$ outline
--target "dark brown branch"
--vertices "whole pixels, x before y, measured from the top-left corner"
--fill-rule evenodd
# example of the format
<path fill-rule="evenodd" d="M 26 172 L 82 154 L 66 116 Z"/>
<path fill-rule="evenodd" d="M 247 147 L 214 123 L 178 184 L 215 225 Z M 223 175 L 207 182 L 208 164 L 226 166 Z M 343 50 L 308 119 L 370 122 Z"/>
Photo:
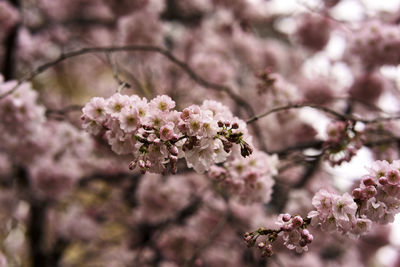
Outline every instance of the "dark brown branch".
<path fill-rule="evenodd" d="M 55 114 L 56 115 L 65 115 L 70 112 L 78 111 L 82 110 L 83 106 L 79 105 L 69 105 L 71 106 L 66 106 L 65 108 L 54 110 L 56 109 L 48 109 L 46 110 L 46 114 L 47 116 Z"/>
<path fill-rule="evenodd" d="M 124 81 L 120 78 L 118 64 L 117 66 L 117 62 L 114 61 L 112 57 L 112 54 L 107 53 L 107 59 L 112 68 L 113 72 L 113 77 L 119 85 L 121 87 L 117 90 L 120 92 L 123 88 L 130 88 L 131 86 L 130 84 L 125 81 Z"/>
<path fill-rule="evenodd" d="M 50 18 L 46 18 L 40 25 L 34 26 L 30 26 L 28 27 L 31 33 L 35 34 L 39 33 L 42 31 L 52 30 L 50 29 L 55 28 L 58 26 L 67 27 L 80 27 L 78 28 L 87 27 L 97 27 L 99 26 L 107 28 L 111 30 L 112 29 L 117 25 L 117 20 L 107 20 L 84 18 L 74 18 L 61 21 L 58 21 Z"/>
<path fill-rule="evenodd" d="M 400 119 L 400 116 L 386 117 L 380 117 L 372 119 L 366 119 L 358 118 L 354 116 L 340 113 L 326 107 L 314 104 L 308 103 L 303 104 L 291 104 L 271 109 L 265 112 L 250 118 L 246 121 L 248 125 L 249 124 L 254 122 L 262 118 L 274 113 L 287 110 L 304 108 L 307 107 L 316 109 L 322 111 L 335 117 L 340 120 L 346 120 L 355 121 L 361 122 L 367 124 L 371 124 L 386 121 L 396 120 Z"/>
<path fill-rule="evenodd" d="M 275 108 L 274 108 L 251 118 L 246 121 L 248 125 L 249 124 L 252 123 L 262 118 L 274 113 L 287 110 L 304 108 L 307 107 L 314 108 L 320 110 L 324 112 L 332 115 L 337 118 L 341 120 L 347 120 L 348 116 L 342 114 L 325 107 L 313 104 L 290 104 L 288 105 Z"/>
<path fill-rule="evenodd" d="M 18 41 L 18 31 L 20 26 L 21 25 L 17 24 L 10 30 L 5 40 L 4 45 L 5 51 L 3 59 L 4 59 L 2 66 L 1 72 L 2 72 L 6 81 L 14 78 L 16 66 L 15 53 L 16 55 L 16 49 Z M 16 9 L 20 8 L 20 1 L 18 0 L 11 0 L 9 1 Z"/>
<path fill-rule="evenodd" d="M 317 140 L 313 141 L 307 142 L 304 143 L 300 143 L 292 146 L 289 146 L 279 150 L 270 151 L 268 152 L 272 154 L 276 154 L 280 157 L 286 155 L 291 152 L 301 150 L 313 148 L 316 149 L 321 149 L 322 147 L 323 141 Z"/>
<path fill-rule="evenodd" d="M 311 164 L 307 166 L 305 171 L 301 178 L 300 179 L 293 187 L 299 189 L 297 188 L 302 188 L 312 177 L 319 167 L 320 159 L 322 158 L 322 154 L 320 155 L 319 155 L 312 161 L 308 163 Z"/>
<path fill-rule="evenodd" d="M 237 102 L 237 103 L 245 108 L 249 108 L 252 110 L 251 106 L 240 96 L 233 92 L 230 87 L 207 81 L 198 75 L 184 62 L 175 57 L 172 53 L 165 49 L 157 46 L 135 45 L 130 45 L 128 46 L 120 46 L 98 47 L 89 47 L 80 49 L 62 54 L 56 59 L 43 64 L 38 67 L 21 79 L 18 82 L 13 88 L 4 94 L 0 95 L 0 99 L 12 93 L 23 83 L 32 79 L 41 73 L 63 61 L 67 59 L 87 54 L 96 53 L 130 52 L 138 51 L 145 52 L 153 52 L 158 53 L 164 56 L 183 70 L 190 76 L 190 78 L 200 85 L 204 87 L 219 91 L 225 92 Z"/>
<path fill-rule="evenodd" d="M 30 216 L 28 226 L 28 230 L 30 250 L 32 263 L 32 267 L 44 267 L 48 266 L 47 261 L 47 256 L 46 252 L 43 247 L 45 239 L 46 213 L 47 215 L 47 205 L 44 201 L 40 201 L 36 199 L 31 200 L 30 212 Z"/>

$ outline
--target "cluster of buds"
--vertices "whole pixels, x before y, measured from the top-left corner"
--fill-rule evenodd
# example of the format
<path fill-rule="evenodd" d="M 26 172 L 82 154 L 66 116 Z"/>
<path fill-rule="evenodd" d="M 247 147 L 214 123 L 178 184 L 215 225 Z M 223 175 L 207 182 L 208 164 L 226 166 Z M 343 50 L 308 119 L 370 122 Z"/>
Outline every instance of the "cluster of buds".
<path fill-rule="evenodd" d="M 333 166 L 342 164 L 344 162 L 349 162 L 353 156 L 355 156 L 357 152 L 362 146 L 365 140 L 364 133 L 355 129 L 355 124 L 351 121 L 334 121 L 329 124 L 327 128 L 328 139 L 323 143 L 323 149 L 325 153 L 325 157 L 329 162 Z"/>
<path fill-rule="evenodd" d="M 400 161 L 396 160 L 391 163 L 384 161 L 375 161 L 369 171 L 369 175 L 364 176 L 359 186 L 353 190 L 352 195 L 359 207 L 359 214 L 375 222 L 382 224 L 386 224 L 393 221 L 395 214 L 399 213 L 400 199 Z"/>
<path fill-rule="evenodd" d="M 285 246 L 290 249 L 296 249 L 297 252 L 307 251 L 308 249 L 307 245 L 313 241 L 313 237 L 310 233 L 306 228 L 311 221 L 308 219 L 304 219 L 300 216 L 296 215 L 297 216 L 292 216 L 287 213 L 286 214 L 282 214 L 278 217 L 278 221 L 276 224 L 280 226 L 280 232 L 284 241 Z"/>
<path fill-rule="evenodd" d="M 149 155 L 149 150 L 153 150 L 157 151 L 162 147 L 165 149 L 164 153 L 166 156 L 162 173 L 166 174 L 169 168 L 172 174 L 177 174 L 177 165 L 179 149 L 175 144 L 179 141 L 178 135 L 173 132 L 173 126 L 167 124 L 158 129 L 150 125 L 143 125 L 142 127 L 134 137 L 138 142 L 140 144 L 139 151 L 136 158 L 129 164 L 129 169 L 134 170 L 137 166 L 143 174 L 150 170 L 153 165 L 151 159 L 148 158 L 151 153 Z"/>
<path fill-rule="evenodd" d="M 355 188 L 352 192 L 352 194 L 353 198 L 360 201 L 364 201 L 376 196 L 377 192 L 377 188 L 376 190 L 377 185 L 374 180 L 371 176 L 365 176 L 362 181 L 360 185 L 360 187 Z M 385 177 L 381 177 L 379 183 L 383 185 L 388 183 L 388 179 Z"/>
<path fill-rule="evenodd" d="M 249 138 L 245 122 L 233 116 L 228 108 L 215 101 L 204 101 L 202 106 L 193 105 L 186 108 L 181 112 L 174 110 L 175 102 L 166 95 L 158 96 L 150 101 L 135 95 L 129 96 L 117 93 L 107 99 L 96 97 L 84 106 L 82 119 L 84 128 L 89 132 L 95 135 L 103 135 L 110 145 L 113 151 L 118 154 L 133 154 L 134 159 L 129 166 L 130 170 L 139 167 L 141 172 L 166 173 L 170 170 L 174 175 L 177 171 L 177 164 L 178 158 L 185 158 L 189 168 L 193 168 L 200 173 L 207 171 L 213 164 L 224 162 L 231 153 L 231 147 L 235 144 L 240 146 L 241 155 L 245 157 L 249 156 L 253 150 L 243 138 Z M 225 123 L 218 123 L 225 120 Z"/>
<path fill-rule="evenodd" d="M 252 154 L 253 150 L 248 143 L 243 140 L 243 133 L 239 131 L 236 130 L 239 129 L 239 124 L 236 122 L 232 123 L 232 124 L 228 121 L 224 122 L 220 121 L 218 121 L 218 126 L 222 129 L 216 134 L 218 134 L 217 138 L 221 140 L 223 144 L 223 148 L 225 152 L 230 153 L 233 146 L 233 144 L 239 144 L 240 146 L 241 155 L 244 157 L 248 157 Z"/>
<path fill-rule="evenodd" d="M 360 58 L 361 62 L 370 67 L 376 66 L 389 65 L 395 66 L 399 64 L 400 60 L 399 45 L 400 47 L 400 31 L 397 24 L 386 23 L 379 21 L 368 21 L 363 23 L 359 30 L 354 32 L 352 41 L 349 46 L 349 53 L 356 55 Z"/>
<path fill-rule="evenodd" d="M 300 216 L 292 216 L 289 214 L 280 214 L 276 223 L 280 228 L 275 230 L 273 229 L 260 228 L 255 231 L 250 233 L 248 232 L 244 234 L 244 239 L 248 247 L 253 247 L 256 243 L 258 248 L 262 251 L 261 256 L 265 257 L 265 256 L 269 257 L 273 255 L 272 244 L 277 240 L 278 236 L 282 236 L 285 246 L 290 249 L 296 249 L 297 252 L 307 251 L 308 249 L 307 245 L 313 241 L 313 235 L 306 229 L 310 222 L 310 219 L 304 219 Z M 257 242 L 257 239 L 262 236 L 266 236 L 265 240 Z"/>
<path fill-rule="evenodd" d="M 248 247 L 252 247 L 257 243 L 257 247 L 261 252 L 261 256 L 264 257 L 271 257 L 273 254 L 272 244 L 277 238 L 278 234 L 280 230 L 274 230 L 263 228 L 259 228 L 259 229 L 251 233 L 247 232 L 244 235 L 244 240 Z M 257 242 L 257 239 L 261 236 L 267 236 L 267 238 L 263 241 Z"/>

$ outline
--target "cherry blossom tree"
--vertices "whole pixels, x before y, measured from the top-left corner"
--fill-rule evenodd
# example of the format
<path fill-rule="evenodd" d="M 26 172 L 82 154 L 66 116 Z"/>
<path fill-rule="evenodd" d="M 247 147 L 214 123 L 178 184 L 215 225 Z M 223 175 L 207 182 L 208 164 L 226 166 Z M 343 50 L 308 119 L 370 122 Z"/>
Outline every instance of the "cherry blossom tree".
<path fill-rule="evenodd" d="M 396 216 L 400 211 L 400 138 L 397 133 L 400 126 L 400 27 L 400 1 L 388 1 L 379 5 L 366 0 L 317 0 L 313 1 L 245 0 L 69 0 L 0 0 L 0 266 L 64 267 L 81 266 L 398 266 L 400 262 L 399 244 L 396 240 Z"/>

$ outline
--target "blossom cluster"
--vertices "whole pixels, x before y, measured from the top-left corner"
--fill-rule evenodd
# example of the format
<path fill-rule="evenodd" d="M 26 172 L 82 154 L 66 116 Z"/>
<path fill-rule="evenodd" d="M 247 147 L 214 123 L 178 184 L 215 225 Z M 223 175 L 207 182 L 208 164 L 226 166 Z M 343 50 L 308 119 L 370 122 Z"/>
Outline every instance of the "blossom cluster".
<path fill-rule="evenodd" d="M 357 215 L 358 205 L 350 194 L 346 193 L 340 196 L 339 194 L 329 192 L 325 190 L 319 190 L 313 198 L 312 203 L 316 210 L 310 212 L 307 217 L 311 219 L 311 225 L 315 227 L 319 225 L 325 231 L 331 232 L 336 231 L 346 234 L 352 234 L 356 236 L 360 235 L 368 231 L 371 226 L 371 221 L 366 217 Z"/>
<path fill-rule="evenodd" d="M 367 72 L 356 77 L 352 85 L 349 89 L 349 94 L 355 99 L 367 104 L 373 104 L 378 102 L 380 95 L 384 92 L 385 86 L 385 80 L 383 76 L 378 72 Z"/>
<path fill-rule="evenodd" d="M 254 246 L 257 240 L 261 236 L 267 236 L 267 241 L 258 243 L 258 248 L 263 249 L 262 256 L 272 256 L 272 243 L 276 241 L 277 237 L 281 235 L 287 248 L 294 249 L 298 252 L 307 251 L 307 245 L 313 241 L 313 237 L 306 228 L 309 226 L 315 227 L 319 227 L 326 232 L 337 232 L 354 237 L 358 237 L 368 232 L 371 228 L 373 222 L 381 224 L 387 224 L 394 221 L 394 216 L 400 212 L 400 160 L 396 160 L 391 163 L 377 160 L 368 168 L 369 174 L 362 177 L 360 184 L 352 191 L 352 195 L 347 192 L 341 195 L 322 189 L 317 192 L 312 199 L 312 203 L 314 210 L 310 211 L 305 218 L 297 215 L 283 214 L 279 215 L 277 222 L 279 229 L 272 229 L 260 228 L 254 232 L 245 234 L 245 242 L 250 246 Z"/>
<path fill-rule="evenodd" d="M 284 241 L 285 246 L 290 249 L 294 249 L 298 252 L 307 251 L 308 249 L 307 245 L 313 241 L 313 236 L 306 228 L 307 224 L 302 217 L 297 215 L 293 217 L 287 213 L 285 214 L 281 214 L 278 218 L 277 225 L 280 225 L 281 234 Z"/>
<path fill-rule="evenodd" d="M 304 14 L 300 19 L 298 26 L 296 30 L 296 37 L 299 43 L 311 50 L 317 51 L 321 50 L 325 47 L 328 42 L 330 38 L 331 29 L 332 27 L 329 20 L 323 16 L 308 14 Z"/>
<path fill-rule="evenodd" d="M 174 110 L 175 102 L 169 97 L 165 95 L 158 96 L 150 101 L 135 95 L 129 96 L 117 93 L 108 98 L 94 97 L 83 109 L 83 128 L 93 135 L 103 135 L 115 153 L 120 154 L 132 154 L 134 158 L 130 165 L 131 170 L 138 166 L 142 172 L 167 173 L 169 168 L 172 173 L 177 173 L 177 164 L 178 158 L 185 158 L 188 167 L 200 173 L 207 171 L 214 164 L 224 162 L 232 151 L 239 153 L 237 147 L 233 147 L 234 143 L 240 146 L 240 154 L 244 157 L 250 156 L 253 149 L 244 139 L 249 140 L 245 122 L 233 116 L 227 107 L 215 101 L 204 101 L 201 106 L 193 105 L 186 108 L 181 112 Z"/>
<path fill-rule="evenodd" d="M 210 170 L 209 175 L 223 185 L 234 197 L 239 199 L 243 203 L 253 203 L 260 202 L 267 203 L 270 201 L 274 182 L 273 176 L 277 174 L 278 159 L 276 155 L 271 156 L 261 151 L 256 151 L 249 157 L 244 159 L 239 157 L 237 157 L 225 163 L 223 167 L 213 166 Z"/>
<path fill-rule="evenodd" d="M 358 187 L 354 189 L 352 193 L 354 198 L 360 206 L 359 212 L 361 216 L 365 216 L 372 221 L 381 224 L 386 224 L 394 221 L 394 217 L 400 210 L 400 160 L 396 160 L 391 163 L 384 161 L 375 161 L 369 169 L 369 174 L 363 177 L 362 181 Z"/>
<path fill-rule="evenodd" d="M 306 229 L 309 224 L 309 220 L 304 220 L 300 215 L 293 216 L 287 213 L 284 214 L 280 214 L 276 223 L 279 227 L 279 229 L 273 230 L 263 228 L 259 228 L 257 231 L 250 233 L 246 233 L 244 237 L 246 242 L 248 246 L 253 246 L 257 241 L 260 236 L 266 235 L 267 237 L 265 240 L 257 243 L 257 247 L 262 250 L 261 255 L 270 257 L 273 254 L 272 245 L 277 239 L 280 235 L 284 241 L 284 245 L 290 250 L 295 249 L 299 253 L 304 251 L 308 251 L 308 244 L 312 243 L 314 238 L 312 234 Z"/>
<path fill-rule="evenodd" d="M 29 83 L 25 83 L 20 86 L 18 91 L 1 99 L 0 100 L 0 117 L 1 115 L 0 128 L 1 133 L 0 138 L 1 148 L 6 151 L 15 156 L 18 163 L 31 161 L 32 151 L 40 151 L 44 149 L 44 144 L 40 142 L 46 140 L 38 137 L 43 134 L 42 130 L 39 126 L 45 121 L 45 111 L 43 107 L 36 104 L 38 96 L 37 92 L 33 91 Z M 7 92 L 13 88 L 17 83 L 16 81 L 12 81 L 4 82 L 2 76 L 0 76 L 0 93 L 2 94 Z"/>
<path fill-rule="evenodd" d="M 189 175 L 183 176 L 177 175 L 165 177 L 164 178 L 158 174 L 147 174 L 145 178 L 141 180 L 138 190 L 138 208 L 135 210 L 131 219 L 134 222 L 159 223 L 167 220 L 173 218 L 176 213 L 189 205 L 191 198 L 196 192 L 195 190 L 197 185 L 195 182 L 199 178 L 194 172 L 194 175 Z"/>
<path fill-rule="evenodd" d="M 349 162 L 352 158 L 362 146 L 364 141 L 364 137 L 363 132 L 355 129 L 354 122 L 348 121 L 333 121 L 327 126 L 327 130 L 328 138 L 323 144 L 323 148 L 325 152 L 325 157 L 329 162 L 332 166 L 339 165 L 346 161 Z"/>
<path fill-rule="evenodd" d="M 400 63 L 400 55 L 399 51 L 400 39 L 400 31 L 397 25 L 393 25 L 379 21 L 372 21 L 364 24 L 361 29 L 354 33 L 354 37 L 350 46 L 350 51 L 356 55 L 358 55 L 363 63 L 367 66 L 397 65 Z"/>
<path fill-rule="evenodd" d="M 37 194 L 43 197 L 57 197 L 69 190 L 72 186 L 84 172 L 85 167 L 87 167 L 89 155 L 92 150 L 92 143 L 89 135 L 66 122 L 53 121 L 46 119 L 44 106 L 37 103 L 38 94 L 29 83 L 24 83 L 19 86 L 18 90 L 0 99 L 0 115 L 2 119 L 0 122 L 0 129 L 2 133 L 0 136 L 0 149 L 6 152 L 9 157 L 20 166 L 26 167 L 28 171 L 30 183 Z M 3 82 L 0 75 L 0 94 L 6 93 L 17 85 L 17 81 L 13 81 Z"/>

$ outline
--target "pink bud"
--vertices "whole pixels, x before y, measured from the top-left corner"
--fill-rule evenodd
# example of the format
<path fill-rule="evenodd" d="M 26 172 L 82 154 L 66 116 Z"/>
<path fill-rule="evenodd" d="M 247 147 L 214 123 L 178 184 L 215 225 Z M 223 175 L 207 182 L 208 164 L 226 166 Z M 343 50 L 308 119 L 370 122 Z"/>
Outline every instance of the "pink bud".
<path fill-rule="evenodd" d="M 374 197 L 377 193 L 377 191 L 375 187 L 373 186 L 369 186 L 365 188 L 364 187 L 362 194 L 366 198 L 368 199 Z"/>
<path fill-rule="evenodd" d="M 143 160 L 139 160 L 138 163 L 139 168 L 144 169 L 145 167 L 145 162 Z"/>
<path fill-rule="evenodd" d="M 178 148 L 177 147 L 172 145 L 172 146 L 169 147 L 169 149 L 170 153 L 174 156 L 177 156 L 179 151 L 178 152 Z"/>
<path fill-rule="evenodd" d="M 366 177 L 362 180 L 363 184 L 367 186 L 371 186 L 375 185 L 375 182 L 373 178 L 369 176 Z"/>
<path fill-rule="evenodd" d="M 292 222 L 295 228 L 296 227 L 300 227 L 303 223 L 303 219 L 299 216 L 295 216 L 292 220 Z"/>
<path fill-rule="evenodd" d="M 265 247 L 265 243 L 263 242 L 259 242 L 261 243 L 257 243 L 259 244 L 257 245 L 259 249 L 261 249 Z"/>
<path fill-rule="evenodd" d="M 301 236 L 304 238 L 305 238 L 310 234 L 308 230 L 307 229 L 303 229 L 301 232 Z"/>
<path fill-rule="evenodd" d="M 152 164 L 149 160 L 147 160 L 145 166 L 147 169 L 151 168 Z"/>
<path fill-rule="evenodd" d="M 156 146 L 157 145 L 161 144 L 161 140 L 157 138 L 156 139 L 155 138 L 153 142 Z"/>
<path fill-rule="evenodd" d="M 282 218 L 283 222 L 287 222 L 291 219 L 291 215 L 287 213 L 283 215 Z"/>
<path fill-rule="evenodd" d="M 384 177 L 380 177 L 378 182 L 380 183 L 378 184 L 384 185 L 388 184 L 388 179 L 387 178 L 383 176 Z"/>
<path fill-rule="evenodd" d="M 137 162 L 135 161 L 131 161 L 129 164 L 129 168 L 130 170 L 134 170 L 136 168 Z"/>
<path fill-rule="evenodd" d="M 305 239 L 301 239 L 299 242 L 299 244 L 301 247 L 305 247 L 307 245 L 307 241 Z"/>

